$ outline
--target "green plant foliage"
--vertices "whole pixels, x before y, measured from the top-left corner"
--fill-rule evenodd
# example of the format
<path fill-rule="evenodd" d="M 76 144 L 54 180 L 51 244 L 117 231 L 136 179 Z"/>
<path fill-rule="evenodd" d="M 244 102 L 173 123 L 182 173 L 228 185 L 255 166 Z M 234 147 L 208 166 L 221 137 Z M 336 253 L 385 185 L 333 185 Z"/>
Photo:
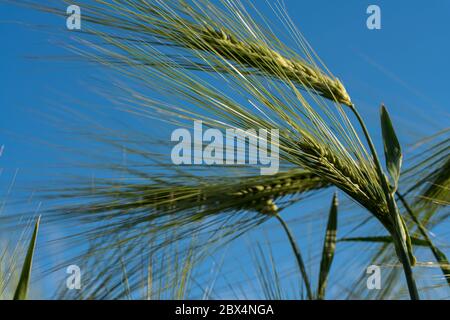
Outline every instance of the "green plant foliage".
<path fill-rule="evenodd" d="M 331 204 L 327 227 L 325 236 L 321 262 L 320 267 L 318 290 L 317 295 L 318 299 L 325 299 L 325 291 L 327 284 L 328 276 L 330 271 L 334 256 L 336 247 L 336 242 L 338 222 L 338 200 L 337 193 L 335 193 Z"/>
<path fill-rule="evenodd" d="M 381 125 L 383 138 L 384 150 L 386 162 L 386 166 L 388 170 L 392 183 L 392 187 L 394 193 L 397 189 L 400 175 L 402 162 L 402 152 L 401 147 L 396 134 L 391 120 L 387 110 L 384 104 L 381 108 Z"/>
<path fill-rule="evenodd" d="M 19 280 L 16 290 L 14 294 L 14 300 L 26 300 L 28 295 L 28 289 L 32 268 L 33 257 L 35 249 L 36 242 L 40 221 L 40 215 L 36 222 L 32 236 L 30 241 L 25 259 L 23 264 L 22 269 Z"/>

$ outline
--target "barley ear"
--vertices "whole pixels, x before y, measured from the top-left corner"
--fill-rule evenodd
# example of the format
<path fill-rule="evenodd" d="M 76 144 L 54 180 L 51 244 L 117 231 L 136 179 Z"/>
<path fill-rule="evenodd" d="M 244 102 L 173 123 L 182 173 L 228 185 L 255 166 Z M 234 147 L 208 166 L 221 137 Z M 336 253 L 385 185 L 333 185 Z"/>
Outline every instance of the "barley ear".
<path fill-rule="evenodd" d="M 200 37 L 203 41 L 199 42 L 197 38 L 186 37 L 184 45 L 193 48 L 212 53 L 230 61 L 236 62 L 238 66 L 253 68 L 262 74 L 283 80 L 289 80 L 297 84 L 312 93 L 348 106 L 352 105 L 350 97 L 341 81 L 326 74 L 321 70 L 315 66 L 297 58 L 289 58 L 272 49 L 266 44 L 262 42 L 258 43 L 245 40 L 241 40 L 229 32 L 222 30 L 206 29 L 199 31 Z"/>

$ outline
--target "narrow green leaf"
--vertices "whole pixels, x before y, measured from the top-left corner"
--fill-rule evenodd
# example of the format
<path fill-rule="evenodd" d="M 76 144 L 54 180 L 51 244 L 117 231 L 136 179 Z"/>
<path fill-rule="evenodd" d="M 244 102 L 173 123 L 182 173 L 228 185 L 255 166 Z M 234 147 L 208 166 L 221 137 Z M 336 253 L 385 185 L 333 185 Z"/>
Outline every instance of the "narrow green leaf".
<path fill-rule="evenodd" d="M 368 237 L 357 237 L 343 238 L 338 240 L 338 242 L 366 242 L 385 243 L 392 243 L 393 241 L 392 237 L 390 236 L 370 236 Z M 411 237 L 411 243 L 418 246 L 428 246 L 428 242 L 425 240 L 415 237 Z"/>
<path fill-rule="evenodd" d="M 386 162 L 387 169 L 389 173 L 392 183 L 393 188 L 392 192 L 396 191 L 400 174 L 401 167 L 402 161 L 402 154 L 401 147 L 396 134 L 391 120 L 387 110 L 383 104 L 381 110 L 381 123 L 384 146 L 384 150 Z"/>
<path fill-rule="evenodd" d="M 390 236 L 375 236 L 371 237 L 359 237 L 347 238 L 339 239 L 338 242 L 356 242 L 389 243 L 393 243 L 393 238 Z M 442 251 L 437 248 L 438 247 L 433 246 L 433 252 L 438 262 L 440 267 L 445 275 L 449 274 L 450 270 L 446 256 Z M 418 246 L 425 247 L 429 247 L 429 241 L 415 237 L 410 237 L 411 244 Z"/>
<path fill-rule="evenodd" d="M 301 254 L 300 249 L 297 244 L 293 235 L 285 221 L 281 218 L 281 216 L 277 214 L 275 216 L 282 226 L 288 238 L 295 256 L 297 261 L 298 267 L 305 285 L 307 294 L 309 300 L 313 300 L 313 295 L 311 287 L 310 282 L 303 259 Z"/>
<path fill-rule="evenodd" d="M 336 246 L 337 224 L 338 204 L 338 200 L 337 193 L 335 193 L 332 202 L 330 210 L 326 233 L 324 243 L 320 268 L 319 280 L 318 291 L 317 295 L 320 300 L 324 299 L 328 276 L 334 256 Z"/>
<path fill-rule="evenodd" d="M 18 285 L 14 294 L 13 300 L 26 300 L 28 291 L 28 287 L 31 273 L 33 256 L 40 222 L 40 215 L 36 222 L 32 236 L 23 265 Z"/>
<path fill-rule="evenodd" d="M 430 249 L 438 262 L 443 273 L 446 279 L 448 284 L 450 285 L 450 265 L 445 254 L 436 247 L 429 236 L 427 231 L 425 227 L 422 223 L 417 217 L 402 194 L 397 190 L 397 195 L 399 199 L 402 203 L 407 212 L 417 226 L 419 231 L 427 245 Z"/>

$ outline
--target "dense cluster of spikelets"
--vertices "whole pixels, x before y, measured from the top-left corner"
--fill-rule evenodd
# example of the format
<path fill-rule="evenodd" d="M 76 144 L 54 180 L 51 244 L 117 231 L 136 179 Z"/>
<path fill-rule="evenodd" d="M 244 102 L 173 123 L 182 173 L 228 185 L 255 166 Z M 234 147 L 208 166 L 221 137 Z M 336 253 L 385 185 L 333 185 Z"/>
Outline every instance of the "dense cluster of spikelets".
<path fill-rule="evenodd" d="M 183 44 L 187 47 L 208 51 L 221 56 L 226 59 L 254 69 L 262 74 L 273 76 L 275 78 L 286 78 L 301 85 L 302 86 L 311 90 L 328 99 L 350 106 L 351 100 L 342 83 L 337 79 L 333 79 L 318 69 L 308 64 L 304 61 L 286 58 L 279 53 L 266 46 L 255 43 L 240 41 L 233 36 L 223 30 L 217 30 L 206 28 L 206 30 L 199 30 L 200 41 L 194 42 L 188 40 Z"/>

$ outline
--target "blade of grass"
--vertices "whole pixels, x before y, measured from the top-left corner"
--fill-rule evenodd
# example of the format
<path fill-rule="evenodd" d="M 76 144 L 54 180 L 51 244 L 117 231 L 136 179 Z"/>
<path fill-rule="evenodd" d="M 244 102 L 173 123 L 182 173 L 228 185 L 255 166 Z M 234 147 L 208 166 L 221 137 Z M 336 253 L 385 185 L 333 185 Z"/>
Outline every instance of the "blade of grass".
<path fill-rule="evenodd" d="M 366 236 L 364 237 L 348 237 L 337 240 L 339 242 L 365 242 L 384 243 L 393 243 L 393 238 L 390 236 Z M 421 246 L 428 246 L 426 240 L 414 237 L 411 237 L 411 240 L 414 245 Z"/>
<path fill-rule="evenodd" d="M 24 262 L 19 280 L 19 282 L 13 297 L 14 300 L 25 300 L 27 299 L 29 280 L 30 282 L 30 276 L 32 267 L 32 263 L 35 247 L 40 221 L 40 215 L 36 222 L 33 233 Z"/>
<path fill-rule="evenodd" d="M 392 181 L 393 190 L 395 191 L 397 188 L 400 175 L 401 166 L 402 162 L 402 152 L 401 147 L 394 129 L 392 122 L 385 106 L 381 106 L 381 123 L 383 139 L 386 164 L 388 171 Z"/>
<path fill-rule="evenodd" d="M 334 256 L 336 246 L 337 224 L 338 204 L 338 200 L 337 193 L 335 193 L 332 202 L 330 210 L 326 233 L 325 237 L 321 263 L 320 267 L 319 282 L 317 296 L 319 300 L 324 299 L 327 282 L 329 273 Z"/>
<path fill-rule="evenodd" d="M 283 220 L 279 214 L 275 215 L 275 216 L 282 226 L 288 238 L 295 256 L 303 280 L 307 291 L 307 295 L 309 300 L 313 300 L 313 295 L 308 275 L 306 271 L 306 268 L 299 248 L 292 233 L 289 228 L 285 221 Z"/>
<path fill-rule="evenodd" d="M 399 199 L 402 203 L 407 212 L 417 226 L 419 230 L 425 241 L 425 245 L 429 247 L 438 263 L 439 263 L 441 269 L 446 279 L 448 284 L 450 285 L 450 265 L 445 254 L 436 247 L 428 235 L 428 232 L 419 220 L 411 208 L 406 200 L 401 193 L 397 191 L 397 195 Z"/>

